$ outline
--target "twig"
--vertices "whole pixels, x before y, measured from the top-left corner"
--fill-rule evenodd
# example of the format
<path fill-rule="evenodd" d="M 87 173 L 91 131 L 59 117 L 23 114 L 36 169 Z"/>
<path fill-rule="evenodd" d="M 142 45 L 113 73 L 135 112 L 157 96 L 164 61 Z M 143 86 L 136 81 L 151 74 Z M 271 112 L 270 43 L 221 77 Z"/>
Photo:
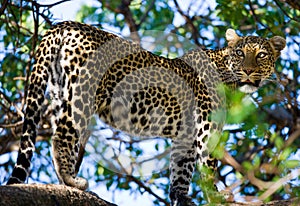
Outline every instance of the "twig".
<path fill-rule="evenodd" d="M 0 93 L 1 98 L 5 99 L 5 101 L 7 101 L 9 105 L 14 107 L 16 110 L 18 115 L 19 114 L 23 119 L 24 115 L 20 108 L 13 103 L 1 90 Z"/>
<path fill-rule="evenodd" d="M 277 5 L 284 14 L 292 20 L 293 20 L 297 22 L 299 22 L 300 20 L 300 19 L 294 17 L 289 15 L 282 7 L 278 1 L 276 0 L 274 0 L 276 5 Z"/>
<path fill-rule="evenodd" d="M 8 124 L 0 124 L 0 128 L 13 128 L 19 126 L 23 124 L 23 121 L 17 121 L 19 122 Z"/>
<path fill-rule="evenodd" d="M 152 195 L 161 202 L 165 204 L 166 206 L 170 206 L 169 202 L 168 202 L 164 199 L 159 196 L 155 193 L 147 186 L 141 181 L 138 179 L 132 176 L 128 176 L 128 178 L 134 182 L 141 188 L 145 189 L 145 191 L 146 191 L 150 194 Z"/>
<path fill-rule="evenodd" d="M 10 24 L 14 27 L 18 27 L 23 30 L 29 33 L 28 34 L 28 35 L 32 35 L 32 33 L 28 28 L 24 27 L 21 25 L 20 25 L 14 21 L 12 20 L 8 20 L 4 18 L 0 18 L 0 21 L 5 22 L 8 26 Z"/>
<path fill-rule="evenodd" d="M 0 17 L 3 13 L 4 15 L 4 12 L 8 4 L 8 0 L 4 0 L 2 3 L 2 5 L 0 9 Z"/>
<path fill-rule="evenodd" d="M 149 13 L 155 4 L 155 0 L 152 0 L 149 6 L 143 15 L 140 19 L 140 21 L 137 25 L 138 29 L 141 25 L 145 20 L 148 16 Z"/>
<path fill-rule="evenodd" d="M 195 41 L 195 44 L 201 47 L 202 47 L 202 46 L 199 41 L 199 39 L 198 41 L 199 35 L 198 30 L 193 23 L 192 19 L 186 14 L 184 12 L 180 7 L 177 1 L 178 0 L 174 0 L 174 3 L 177 9 L 177 10 L 183 17 L 186 21 L 187 25 L 191 28 L 192 32 L 192 36 L 194 41 Z"/>
<path fill-rule="evenodd" d="M 263 181 L 255 177 L 254 172 L 253 170 L 248 171 L 246 172 L 240 164 L 227 152 L 226 151 L 223 158 L 223 162 L 224 161 L 229 164 L 237 170 L 237 171 L 243 173 L 241 174 L 245 174 L 246 177 L 251 183 L 252 184 L 256 186 L 261 190 L 269 188 L 273 183 L 274 182 L 269 182 Z"/>
<path fill-rule="evenodd" d="M 264 200 L 270 196 L 275 192 L 287 182 L 295 178 L 299 177 L 300 173 L 300 168 L 295 171 L 290 172 L 289 174 L 282 178 L 281 178 L 268 187 L 268 189 L 260 196 L 259 197 L 260 200 Z"/>
<path fill-rule="evenodd" d="M 285 142 L 284 147 L 285 148 L 291 145 L 296 139 L 300 137 L 300 129 L 299 129 L 295 131 L 294 131 Z"/>
<path fill-rule="evenodd" d="M 62 3 L 64 3 L 72 0 L 62 0 L 57 2 L 56 2 L 52 4 L 38 4 L 40 8 L 41 7 L 46 7 L 50 8 L 58 5 Z"/>
<path fill-rule="evenodd" d="M 153 157 L 146 159 L 136 163 L 138 166 L 138 164 L 140 165 L 147 162 L 154 160 L 160 160 L 170 154 L 171 150 L 171 148 L 168 148 L 164 150 L 165 151 L 161 153 L 153 156 Z"/>
<path fill-rule="evenodd" d="M 268 26 L 267 26 L 261 22 L 255 13 L 255 11 L 252 4 L 251 0 L 248 0 L 249 6 L 253 16 L 255 22 L 257 22 L 263 26 L 263 27 L 267 29 L 272 33 L 273 33 Z M 257 26 L 256 29 L 257 30 L 258 30 Z"/>
<path fill-rule="evenodd" d="M 135 21 L 133 17 L 133 15 L 129 7 L 131 2 L 130 0 L 122 0 L 120 6 L 115 8 L 111 7 L 109 2 L 102 0 L 100 1 L 102 4 L 102 5 L 108 9 L 116 13 L 119 13 L 124 15 L 125 20 L 128 25 L 130 32 L 130 34 L 132 41 L 139 43 L 140 43 L 140 38 L 137 32 L 138 30 L 138 25 Z"/>

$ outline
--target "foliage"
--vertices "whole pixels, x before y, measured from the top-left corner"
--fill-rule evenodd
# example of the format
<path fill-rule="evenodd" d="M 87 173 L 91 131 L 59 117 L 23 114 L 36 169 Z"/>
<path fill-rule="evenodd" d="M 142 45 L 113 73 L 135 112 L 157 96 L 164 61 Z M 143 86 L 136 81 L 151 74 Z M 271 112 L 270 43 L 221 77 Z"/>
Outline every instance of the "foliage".
<path fill-rule="evenodd" d="M 236 29 L 242 34 L 251 34 L 269 37 L 276 35 L 286 36 L 287 48 L 277 64 L 277 71 L 272 80 L 251 96 L 246 96 L 238 92 L 227 92 L 226 101 L 228 105 L 226 125 L 221 142 L 215 150 L 215 154 L 220 160 L 219 175 L 224 184 L 219 184 L 221 188 L 237 191 L 238 195 L 251 200 L 258 199 L 266 201 L 274 199 L 284 199 L 299 196 L 300 153 L 299 149 L 300 123 L 300 86 L 299 45 L 300 11 L 288 4 L 278 0 L 256 0 L 248 1 L 244 0 L 188 1 L 184 2 L 155 0 L 148 1 L 132 0 L 132 1 L 120 0 L 116 1 L 91 1 L 93 4 L 84 4 L 77 13 L 76 21 L 97 25 L 107 30 L 112 30 L 128 36 L 129 32 L 135 33 L 134 39 L 142 43 L 152 36 L 150 30 L 176 34 L 176 43 L 164 45 L 157 43 L 161 33 L 155 37 L 157 46 L 152 50 L 158 54 L 173 56 L 194 47 L 202 47 L 217 48 L 225 45 L 225 30 L 230 27 Z M 20 138 L 26 90 L 36 48 L 46 28 L 49 28 L 54 20 L 50 9 L 64 3 L 63 1 L 48 5 L 33 1 L 12 1 L 2 0 L 0 11 L 0 44 L 1 48 L 0 83 L 0 172 L 0 183 L 5 183 L 11 171 L 15 157 L 16 142 Z M 153 140 L 132 137 L 111 129 L 95 118 L 91 127 L 92 137 L 88 144 L 86 157 L 80 175 L 88 179 L 92 189 L 102 184 L 113 193 L 126 190 L 135 195 L 148 194 L 155 205 L 165 205 L 168 201 L 168 153 L 171 141 L 157 138 Z M 50 153 L 48 148 L 51 131 L 49 124 L 49 118 L 45 112 L 37 143 L 37 153 L 34 158 L 30 182 L 57 182 L 51 163 Z M 191 195 L 201 203 L 205 202 L 199 186 L 200 176 L 196 171 L 191 189 Z M 145 168 L 144 163 L 151 163 L 158 167 L 149 172 Z M 270 186 L 279 182 L 281 187 L 270 191 Z M 162 35 L 166 39 L 175 39 Z M 132 161 L 139 167 L 134 167 Z M 154 154 L 156 159 L 151 159 Z"/>

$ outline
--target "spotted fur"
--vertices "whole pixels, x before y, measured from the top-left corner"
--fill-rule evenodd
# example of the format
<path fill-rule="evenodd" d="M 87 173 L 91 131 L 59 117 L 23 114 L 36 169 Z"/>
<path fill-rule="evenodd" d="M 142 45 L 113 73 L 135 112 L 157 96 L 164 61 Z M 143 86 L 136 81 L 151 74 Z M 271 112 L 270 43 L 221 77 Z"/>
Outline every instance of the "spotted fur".
<path fill-rule="evenodd" d="M 53 134 L 52 138 L 53 154 L 53 161 L 57 175 L 61 183 L 85 190 L 88 186 L 87 181 L 77 176 L 85 145 L 89 136 L 87 129 L 92 114 L 97 113 L 102 120 L 116 128 L 135 135 L 144 136 L 158 136 L 172 138 L 172 148 L 170 166 L 170 196 L 172 205 L 194 205 L 187 195 L 189 186 L 196 162 L 216 170 L 216 160 L 210 156 L 208 141 L 222 126 L 211 118 L 213 112 L 222 109 L 222 98 L 219 94 L 217 89 L 220 82 L 239 85 L 244 92 L 253 92 L 260 86 L 261 82 L 269 77 L 274 71 L 274 64 L 285 44 L 285 40 L 281 37 L 276 36 L 270 39 L 252 36 L 240 37 L 231 29 L 227 30 L 226 37 L 229 46 L 218 50 L 192 50 L 180 58 L 170 59 L 161 57 L 143 49 L 139 45 L 123 39 L 115 35 L 84 24 L 73 22 L 62 22 L 50 29 L 43 38 L 36 55 L 36 62 L 30 77 L 30 83 L 26 103 L 26 109 L 23 130 L 17 162 L 10 178 L 7 184 L 22 183 L 26 180 L 35 146 L 36 134 L 40 120 L 42 103 L 44 102 L 46 89 L 50 92 L 53 111 L 52 120 Z"/>

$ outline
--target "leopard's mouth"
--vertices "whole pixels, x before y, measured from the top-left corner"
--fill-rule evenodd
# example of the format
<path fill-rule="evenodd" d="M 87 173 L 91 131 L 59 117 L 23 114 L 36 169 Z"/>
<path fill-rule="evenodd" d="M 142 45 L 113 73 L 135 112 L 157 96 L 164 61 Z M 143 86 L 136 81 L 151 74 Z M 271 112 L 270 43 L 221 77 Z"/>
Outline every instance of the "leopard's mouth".
<path fill-rule="evenodd" d="M 261 80 L 255 80 L 251 81 L 250 79 L 245 79 L 247 80 L 243 80 L 239 82 L 239 86 L 250 85 L 250 86 L 259 87 Z"/>
<path fill-rule="evenodd" d="M 249 79 L 248 79 L 244 81 L 240 81 L 238 85 L 239 86 L 239 90 L 245 93 L 252 93 L 256 91 L 259 87 L 261 82 L 260 80 L 256 80 L 252 81 Z"/>

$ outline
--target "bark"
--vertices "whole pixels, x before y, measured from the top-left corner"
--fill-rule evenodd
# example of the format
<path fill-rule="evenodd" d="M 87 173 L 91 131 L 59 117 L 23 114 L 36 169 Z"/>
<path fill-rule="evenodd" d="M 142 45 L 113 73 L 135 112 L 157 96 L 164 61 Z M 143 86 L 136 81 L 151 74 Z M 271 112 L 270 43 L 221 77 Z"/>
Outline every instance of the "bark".
<path fill-rule="evenodd" d="M 17 185 L 0 186 L 0 205 L 11 206 L 15 206 L 28 205 L 32 206 L 36 205 L 51 206 L 65 206 L 69 205 L 76 206 L 82 206 L 86 205 L 91 206 L 117 206 L 114 204 L 106 201 L 100 198 L 95 194 L 91 192 L 83 191 L 79 190 L 79 189 L 63 185 L 45 184 L 15 184 Z"/>

